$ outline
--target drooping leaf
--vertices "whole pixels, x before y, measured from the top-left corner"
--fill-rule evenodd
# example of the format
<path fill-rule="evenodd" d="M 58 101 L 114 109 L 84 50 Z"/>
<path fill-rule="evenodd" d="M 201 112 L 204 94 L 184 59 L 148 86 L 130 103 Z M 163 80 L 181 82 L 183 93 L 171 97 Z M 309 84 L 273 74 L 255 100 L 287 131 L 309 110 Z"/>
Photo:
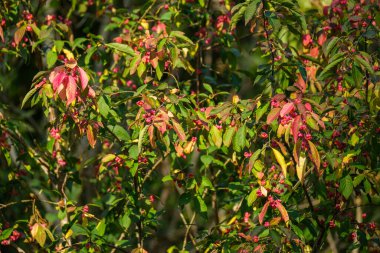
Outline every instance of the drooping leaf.
<path fill-rule="evenodd" d="M 320 156 L 318 151 L 315 145 L 310 141 L 308 141 L 309 147 L 310 147 L 311 157 L 314 164 L 316 165 L 317 171 L 319 171 L 320 167 L 321 160 L 320 162 Z"/>
<path fill-rule="evenodd" d="M 264 205 L 258 217 L 259 217 L 259 223 L 262 224 L 264 220 L 264 218 L 267 212 L 268 208 L 270 204 L 270 203 L 269 199 Z"/>
<path fill-rule="evenodd" d="M 287 225 L 289 221 L 289 216 L 287 211 L 284 206 L 281 203 L 277 203 L 277 209 L 280 211 L 282 218 Z"/>
<path fill-rule="evenodd" d="M 78 67 L 79 74 L 79 78 L 81 83 L 82 90 L 85 90 L 88 84 L 89 79 L 86 72 L 80 67 Z"/>
<path fill-rule="evenodd" d="M 20 43 L 23 38 L 25 34 L 26 29 L 26 25 L 21 26 L 15 33 L 14 36 L 14 41 L 16 44 L 17 46 Z"/>
<path fill-rule="evenodd" d="M 303 182 L 304 180 L 304 175 L 306 167 L 307 162 L 306 161 L 306 155 L 303 153 L 301 153 L 299 157 L 299 159 L 297 163 L 296 168 L 297 175 L 300 181 Z"/>
<path fill-rule="evenodd" d="M 346 176 L 340 180 L 339 192 L 346 198 L 344 199 L 349 199 L 354 189 L 353 183 L 352 179 L 350 175 L 348 175 Z"/>
<path fill-rule="evenodd" d="M 31 233 L 32 237 L 36 240 L 41 247 L 44 247 L 46 240 L 46 233 L 44 228 L 41 224 L 37 223 L 36 223 L 32 226 Z"/>
<path fill-rule="evenodd" d="M 234 135 L 236 130 L 235 127 L 228 127 L 223 136 L 223 142 L 224 146 L 228 147 L 230 146 Z"/>
<path fill-rule="evenodd" d="M 0 26 L 0 37 L 3 43 L 5 41 L 4 38 L 4 32 L 2 26 Z"/>
<path fill-rule="evenodd" d="M 76 95 L 77 85 L 74 78 L 72 76 L 68 76 L 68 80 L 66 90 L 66 95 L 67 101 L 66 105 L 68 106 L 69 105 L 73 102 L 75 101 Z"/>
<path fill-rule="evenodd" d="M 267 117 L 267 119 L 266 123 L 269 124 L 275 120 L 277 119 L 280 114 L 281 108 L 273 108 L 269 113 Z"/>
<path fill-rule="evenodd" d="M 135 54 L 134 50 L 129 46 L 125 44 L 117 43 L 109 43 L 105 45 L 107 46 L 107 47 L 115 49 L 118 51 L 128 54 L 132 56 L 136 55 Z"/>
<path fill-rule="evenodd" d="M 374 74 L 374 71 L 369 61 L 369 59 L 364 59 L 358 55 L 355 55 L 354 57 L 356 62 L 365 68 L 370 74 Z"/>
<path fill-rule="evenodd" d="M 190 39 L 184 35 L 184 32 L 180 31 L 172 31 L 169 36 L 171 37 L 175 37 L 187 42 L 192 45 L 194 45 L 194 43 L 190 40 L 192 39 Z"/>
<path fill-rule="evenodd" d="M 46 61 L 49 69 L 55 64 L 58 58 L 57 53 L 55 51 L 51 50 L 49 50 L 46 55 Z"/>
<path fill-rule="evenodd" d="M 139 133 L 138 144 L 138 154 L 142 153 L 141 152 L 144 139 L 147 130 L 149 126 L 150 125 L 146 125 Z"/>
<path fill-rule="evenodd" d="M 222 135 L 222 133 L 220 129 L 218 129 L 214 124 L 211 128 L 209 136 L 210 136 L 212 141 L 216 147 L 220 148 L 222 145 L 223 140 Z"/>
<path fill-rule="evenodd" d="M 272 150 L 278 163 L 279 163 L 282 170 L 283 174 L 286 179 L 287 176 L 287 165 L 283 156 L 280 151 L 276 150 L 277 149 L 272 148 Z"/>
<path fill-rule="evenodd" d="M 176 120 L 172 119 L 173 128 L 177 134 L 177 135 L 179 139 L 179 140 L 184 141 L 186 140 L 186 135 L 182 127 Z"/>
<path fill-rule="evenodd" d="M 95 138 L 92 126 L 90 125 L 91 124 L 87 125 L 87 138 L 89 143 L 92 148 L 94 148 L 96 143 L 96 138 Z"/>
<path fill-rule="evenodd" d="M 23 108 L 25 104 L 35 93 L 38 89 L 39 88 L 35 87 L 31 89 L 25 96 L 22 102 L 21 108 Z"/>
<path fill-rule="evenodd" d="M 247 126 L 243 125 L 237 131 L 233 139 L 233 148 L 236 152 L 240 152 L 245 147 L 246 141 L 246 127 Z"/>
<path fill-rule="evenodd" d="M 250 2 L 247 7 L 244 14 L 245 21 L 245 25 L 246 25 L 251 21 L 257 10 L 258 6 L 258 4 L 262 1 L 258 0 L 254 0 Z"/>

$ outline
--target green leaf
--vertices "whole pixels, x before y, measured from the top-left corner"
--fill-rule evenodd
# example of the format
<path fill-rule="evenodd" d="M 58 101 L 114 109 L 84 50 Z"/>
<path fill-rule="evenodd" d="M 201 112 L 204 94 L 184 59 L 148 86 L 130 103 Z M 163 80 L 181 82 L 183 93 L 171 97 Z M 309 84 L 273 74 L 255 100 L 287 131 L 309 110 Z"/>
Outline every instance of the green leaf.
<path fill-rule="evenodd" d="M 64 41 L 60 40 L 56 40 L 55 39 L 54 44 L 56 48 L 56 50 L 59 54 L 62 50 L 64 45 Z"/>
<path fill-rule="evenodd" d="M 136 160 L 138 158 L 139 154 L 138 146 L 136 145 L 134 145 L 129 148 L 129 152 L 128 153 L 130 158 L 134 160 Z"/>
<path fill-rule="evenodd" d="M 206 167 L 207 167 L 211 164 L 214 159 L 214 157 L 209 155 L 202 155 L 200 159 L 205 166 Z"/>
<path fill-rule="evenodd" d="M 27 93 L 22 102 L 21 108 L 23 108 L 25 104 L 34 94 L 38 89 L 35 87 L 33 88 Z"/>
<path fill-rule="evenodd" d="M 257 197 L 257 193 L 256 195 L 257 189 L 253 189 L 249 195 L 248 195 L 246 199 L 247 199 L 247 204 L 249 207 L 253 205 L 252 204 L 256 201 Z"/>
<path fill-rule="evenodd" d="M 128 213 L 125 213 L 119 220 L 120 225 L 125 229 L 123 230 L 127 230 L 130 226 L 131 224 L 131 220 Z"/>
<path fill-rule="evenodd" d="M 0 233 L 0 239 L 1 241 L 7 239 L 12 233 L 14 229 L 12 228 L 14 227 L 9 227 L 11 228 L 8 228 L 1 232 L 3 233 Z"/>
<path fill-rule="evenodd" d="M 349 199 L 349 198 L 352 193 L 354 188 L 353 183 L 353 182 L 350 175 L 348 175 L 346 176 L 340 180 L 339 192 L 346 198 L 344 199 Z"/>
<path fill-rule="evenodd" d="M 142 76 L 146 70 L 146 66 L 145 63 L 141 62 L 140 61 L 139 67 L 138 65 L 137 72 L 139 77 L 143 77 Z"/>
<path fill-rule="evenodd" d="M 272 229 L 270 229 L 269 234 L 271 238 L 272 238 L 276 245 L 281 245 L 281 235 L 276 230 Z"/>
<path fill-rule="evenodd" d="M 355 55 L 354 58 L 355 58 L 355 62 L 356 62 L 365 68 L 370 74 L 374 74 L 374 72 L 373 68 L 372 68 L 370 63 L 366 60 L 362 58 L 358 55 Z"/>
<path fill-rule="evenodd" d="M 173 181 L 173 178 L 169 175 L 167 175 L 162 178 L 162 182 Z"/>
<path fill-rule="evenodd" d="M 213 184 L 212 183 L 208 177 L 203 176 L 202 179 L 201 185 L 207 188 L 209 188 L 214 190 Z"/>
<path fill-rule="evenodd" d="M 235 137 L 234 135 L 233 144 L 233 148 L 236 152 L 240 152 L 245 147 L 246 137 L 246 126 L 244 125 L 237 130 Z"/>
<path fill-rule="evenodd" d="M 113 125 L 108 125 L 107 128 L 120 140 L 124 141 L 128 141 L 130 140 L 130 136 L 126 129 L 119 125 L 111 126 Z"/>
<path fill-rule="evenodd" d="M 222 146 L 222 140 L 223 142 L 221 130 L 219 130 L 214 124 L 211 128 L 210 132 L 209 137 L 212 141 L 213 144 L 219 148 Z"/>
<path fill-rule="evenodd" d="M 159 62 L 155 70 L 156 70 L 156 75 L 158 80 L 162 80 L 161 79 L 163 75 L 163 71 L 164 67 L 163 62 Z"/>
<path fill-rule="evenodd" d="M 323 47 L 323 51 L 325 56 L 328 56 L 332 50 L 340 39 L 339 37 L 335 37 L 333 38 L 329 41 L 330 42 L 324 44 Z"/>
<path fill-rule="evenodd" d="M 245 20 L 245 25 L 247 25 L 252 19 L 257 10 L 258 6 L 258 5 L 260 2 L 260 0 L 254 0 L 249 3 L 246 9 L 244 14 Z"/>
<path fill-rule="evenodd" d="M 325 77 L 329 72 L 329 71 L 345 59 L 342 55 L 341 58 L 339 58 L 328 64 L 318 76 L 318 80 L 319 78 L 320 80 L 325 78 Z M 329 74 L 333 74 L 335 73 L 331 73 Z"/>
<path fill-rule="evenodd" d="M 212 94 L 213 92 L 212 86 L 210 84 L 204 83 L 203 82 L 203 87 L 210 93 Z"/>
<path fill-rule="evenodd" d="M 223 136 L 223 145 L 227 147 L 229 147 L 231 145 L 232 139 L 235 133 L 236 129 L 233 127 L 228 127 Z"/>
<path fill-rule="evenodd" d="M 203 213 L 207 212 L 207 206 L 203 199 L 199 196 L 197 196 L 197 206 L 198 212 L 199 210 L 202 214 Z"/>
<path fill-rule="evenodd" d="M 90 63 L 92 56 L 98 49 L 96 46 L 94 46 L 92 47 L 86 51 L 86 53 L 84 61 L 87 66 Z"/>
<path fill-rule="evenodd" d="M 145 134 L 149 126 L 150 125 L 146 125 L 139 133 L 138 144 L 138 154 L 140 154 L 142 149 L 142 146 L 143 142 L 145 136 L 146 138 Z"/>
<path fill-rule="evenodd" d="M 46 58 L 48 68 L 51 68 L 56 62 L 58 58 L 57 53 L 51 50 L 50 49 L 47 53 Z"/>
<path fill-rule="evenodd" d="M 101 236 L 103 236 L 105 233 L 106 228 L 106 224 L 104 219 L 102 219 L 97 225 L 93 232 L 94 232 L 94 234 Z"/>
<path fill-rule="evenodd" d="M 355 177 L 353 183 L 354 187 L 356 187 L 362 182 L 365 177 L 365 175 L 361 174 L 359 174 L 359 175 Z"/>
<path fill-rule="evenodd" d="M 238 6 L 240 7 L 239 9 L 237 5 L 236 8 L 236 9 L 234 8 L 235 11 L 237 9 L 239 10 L 235 13 L 233 15 L 231 19 L 230 26 L 230 30 L 233 30 L 236 26 L 236 25 L 241 18 L 242 18 L 245 13 L 245 11 L 247 7 L 247 5 L 243 4 Z"/>
<path fill-rule="evenodd" d="M 123 52 L 132 56 L 136 55 L 135 54 L 134 50 L 129 46 L 125 44 L 115 43 L 109 43 L 105 45 L 107 46 L 107 47 L 115 49 L 118 51 Z"/>
<path fill-rule="evenodd" d="M 169 36 L 170 37 L 175 37 L 185 41 L 191 44 L 191 45 L 195 45 L 194 44 L 188 37 L 186 37 L 182 31 L 172 31 Z"/>
<path fill-rule="evenodd" d="M 260 107 L 256 109 L 256 123 L 258 123 L 261 118 L 267 111 L 270 104 L 269 102 L 265 104 L 266 105 L 260 106 Z"/>

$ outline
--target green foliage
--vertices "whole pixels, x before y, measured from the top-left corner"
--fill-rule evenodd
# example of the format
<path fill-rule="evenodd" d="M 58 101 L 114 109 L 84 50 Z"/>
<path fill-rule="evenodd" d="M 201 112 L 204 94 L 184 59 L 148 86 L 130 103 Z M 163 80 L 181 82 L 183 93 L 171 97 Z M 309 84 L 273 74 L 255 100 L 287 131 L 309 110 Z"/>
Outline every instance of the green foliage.
<path fill-rule="evenodd" d="M 343 252 L 357 248 L 363 252 L 379 250 L 377 209 L 380 204 L 380 136 L 380 69 L 379 65 L 380 17 L 379 5 L 374 1 L 333 0 L 330 6 L 323 7 L 321 1 L 298 1 L 277 0 L 213 1 L 209 0 L 141 1 L 41 1 L 28 0 L 0 2 L 0 89 L 3 94 L 0 98 L 0 251 L 55 252 L 319 252 L 334 248 Z M 331 235 L 335 242 L 325 239 Z"/>

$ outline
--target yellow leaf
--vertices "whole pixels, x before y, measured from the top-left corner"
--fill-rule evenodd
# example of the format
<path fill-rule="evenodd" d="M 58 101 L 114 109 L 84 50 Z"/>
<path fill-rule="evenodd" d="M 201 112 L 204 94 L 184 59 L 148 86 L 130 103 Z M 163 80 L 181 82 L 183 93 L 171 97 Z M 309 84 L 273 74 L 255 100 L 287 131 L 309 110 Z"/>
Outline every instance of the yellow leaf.
<path fill-rule="evenodd" d="M 296 166 L 297 175 L 300 181 L 303 182 L 304 178 L 304 176 L 306 165 L 306 157 L 304 153 L 301 153 L 300 157 L 299 155 L 299 160 Z"/>
<path fill-rule="evenodd" d="M 46 234 L 45 229 L 41 224 L 37 223 L 35 223 L 32 228 L 31 233 L 32 237 L 36 240 L 41 247 L 45 247 L 44 246 L 46 239 Z"/>
<path fill-rule="evenodd" d="M 73 233 L 73 230 L 69 229 L 67 233 L 66 232 L 65 236 L 66 239 L 70 238 Z"/>
<path fill-rule="evenodd" d="M 273 148 L 272 149 L 272 150 L 278 163 L 280 164 L 283 174 L 286 179 L 287 176 L 287 165 L 283 156 L 279 151 Z"/>
<path fill-rule="evenodd" d="M 65 53 L 66 58 L 70 60 L 70 59 L 74 59 L 74 56 L 72 52 L 66 49 L 63 49 L 64 55 Z"/>
<path fill-rule="evenodd" d="M 115 159 L 116 156 L 113 154 L 108 154 L 104 156 L 101 161 L 102 163 L 106 163 L 111 161 Z"/>

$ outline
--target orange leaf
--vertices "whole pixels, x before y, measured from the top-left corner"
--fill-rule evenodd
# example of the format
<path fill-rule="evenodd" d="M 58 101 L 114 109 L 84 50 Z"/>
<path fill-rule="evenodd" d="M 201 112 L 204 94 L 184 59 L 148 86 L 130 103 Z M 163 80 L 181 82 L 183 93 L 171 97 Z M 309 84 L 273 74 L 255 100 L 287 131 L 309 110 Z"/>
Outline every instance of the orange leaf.
<path fill-rule="evenodd" d="M 186 135 L 182 127 L 176 120 L 172 119 L 173 127 L 178 136 L 179 140 L 184 141 L 186 140 Z"/>
<path fill-rule="evenodd" d="M 156 146 L 156 144 L 154 140 L 154 129 L 153 125 L 150 125 L 148 129 L 149 139 L 152 147 L 155 148 Z"/>
<path fill-rule="evenodd" d="M 2 27 L 0 25 L 0 37 L 4 43 L 4 35 Z"/>
<path fill-rule="evenodd" d="M 277 119 L 280 114 L 281 108 L 273 108 L 269 113 L 267 117 L 267 124 L 269 124 L 275 120 L 276 119 Z"/>
<path fill-rule="evenodd" d="M 94 148 L 94 147 L 96 143 L 96 138 L 95 140 L 93 129 L 91 125 L 87 125 L 87 138 L 89 143 L 92 148 Z"/>
<path fill-rule="evenodd" d="M 317 171 L 319 171 L 320 167 L 320 162 L 321 164 L 320 157 L 319 153 L 315 145 L 310 141 L 308 141 L 309 146 L 310 148 L 311 154 L 311 158 L 314 164 L 316 165 Z"/>
<path fill-rule="evenodd" d="M 271 227 L 272 226 L 278 225 L 281 220 L 281 217 L 275 217 L 269 222 Z"/>
<path fill-rule="evenodd" d="M 277 203 L 277 208 L 280 212 L 282 216 L 282 218 L 285 222 L 287 224 L 289 220 L 289 216 L 287 211 L 284 206 L 280 203 Z"/>
<path fill-rule="evenodd" d="M 16 44 L 17 45 L 18 45 L 24 36 L 25 34 L 26 29 L 26 25 L 25 25 L 21 27 L 15 32 L 14 36 L 14 40 Z"/>
<path fill-rule="evenodd" d="M 74 100 L 75 102 L 76 94 L 77 85 L 75 81 L 75 80 L 72 76 L 68 76 L 68 81 L 67 85 L 66 90 L 67 105 L 71 104 Z"/>
<path fill-rule="evenodd" d="M 267 211 L 270 203 L 270 201 L 267 201 L 264 205 L 259 215 L 259 223 L 262 224 Z"/>

